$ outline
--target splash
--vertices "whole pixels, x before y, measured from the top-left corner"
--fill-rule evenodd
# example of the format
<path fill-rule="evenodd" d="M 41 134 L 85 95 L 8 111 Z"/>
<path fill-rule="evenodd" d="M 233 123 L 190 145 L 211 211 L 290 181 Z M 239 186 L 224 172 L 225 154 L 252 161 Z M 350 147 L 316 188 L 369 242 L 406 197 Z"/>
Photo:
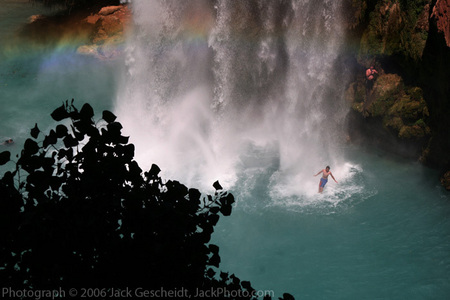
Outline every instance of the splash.
<path fill-rule="evenodd" d="M 240 1 L 220 0 L 215 2 L 198 0 L 184 4 L 174 1 L 132 1 L 135 24 L 133 37 L 128 41 L 127 58 L 127 73 L 120 87 L 115 110 L 136 148 L 136 159 L 145 169 L 155 162 L 163 171 L 162 177 L 180 180 L 189 185 L 209 190 L 212 182 L 218 180 L 229 189 L 240 189 L 241 194 L 257 191 L 256 186 L 266 185 L 269 189 L 268 195 L 274 199 L 283 198 L 310 199 L 317 191 L 317 182 L 312 175 L 327 164 L 338 170 L 335 174 L 345 176 L 349 171 L 339 146 L 344 139 L 344 120 L 348 109 L 342 99 L 345 77 L 335 77 L 334 65 L 342 45 L 343 31 L 340 13 L 341 7 L 340 1 Z"/>

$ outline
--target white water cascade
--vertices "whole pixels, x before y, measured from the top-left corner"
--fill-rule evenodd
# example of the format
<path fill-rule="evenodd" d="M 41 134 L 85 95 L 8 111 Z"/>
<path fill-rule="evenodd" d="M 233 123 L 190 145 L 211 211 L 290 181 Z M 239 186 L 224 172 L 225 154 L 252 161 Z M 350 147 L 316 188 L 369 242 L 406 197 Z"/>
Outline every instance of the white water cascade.
<path fill-rule="evenodd" d="M 318 178 L 311 176 L 329 164 L 340 185 L 353 169 L 342 157 L 341 145 L 344 141 L 346 106 L 343 96 L 345 81 L 334 68 L 342 45 L 343 37 L 340 0 L 253 0 L 243 1 L 221 0 L 164 1 L 134 0 L 132 4 L 135 25 L 128 46 L 126 64 L 127 72 L 119 89 L 115 111 L 124 127 L 124 132 L 136 146 L 136 161 L 146 170 L 153 162 L 160 166 L 163 178 L 179 180 L 189 186 L 209 190 L 216 179 L 227 189 L 237 186 L 242 190 L 250 190 L 262 176 L 272 198 L 298 197 L 306 199 L 317 193 Z"/>

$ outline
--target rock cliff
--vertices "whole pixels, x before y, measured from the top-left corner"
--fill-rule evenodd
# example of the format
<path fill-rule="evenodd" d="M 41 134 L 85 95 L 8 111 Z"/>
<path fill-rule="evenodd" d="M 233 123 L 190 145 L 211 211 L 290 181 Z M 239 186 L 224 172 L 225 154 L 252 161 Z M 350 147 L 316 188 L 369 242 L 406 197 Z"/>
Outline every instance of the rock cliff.
<path fill-rule="evenodd" d="M 427 164 L 446 170 L 450 169 L 450 123 L 447 119 L 450 112 L 450 41 L 450 0 L 362 0 L 358 1 L 348 0 L 346 4 L 347 12 L 349 39 L 347 44 L 355 62 L 354 77 L 349 85 L 346 96 L 352 108 L 349 119 L 349 127 L 350 137 L 355 141 L 363 143 L 373 143 L 380 147 L 416 158 Z M 380 74 L 375 80 L 373 87 L 369 89 L 364 79 L 364 70 L 374 63 Z"/>

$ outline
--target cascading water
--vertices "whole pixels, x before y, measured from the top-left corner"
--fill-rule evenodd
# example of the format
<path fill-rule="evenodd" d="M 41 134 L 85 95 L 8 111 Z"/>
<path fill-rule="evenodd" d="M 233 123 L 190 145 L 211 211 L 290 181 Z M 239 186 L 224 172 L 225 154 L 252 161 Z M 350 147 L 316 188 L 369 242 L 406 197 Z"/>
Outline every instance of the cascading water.
<path fill-rule="evenodd" d="M 341 1 L 324 0 L 318 1 L 277 1 L 255 0 L 251 1 L 209 0 L 183 1 L 132 1 L 135 22 L 134 33 L 128 44 L 127 63 L 128 71 L 119 92 L 116 110 L 126 132 L 136 146 L 138 163 L 147 168 L 152 163 L 158 164 L 164 172 L 162 177 L 180 180 L 189 186 L 208 187 L 217 179 L 228 188 L 236 186 L 243 191 L 251 190 L 263 174 L 272 199 L 284 199 L 293 196 L 305 199 L 317 193 L 318 178 L 311 176 L 329 163 L 338 180 L 348 176 L 350 166 L 343 161 L 338 145 L 344 140 L 344 117 L 348 110 L 342 100 L 344 77 L 335 78 L 334 64 L 339 54 L 343 37 L 340 15 Z"/>

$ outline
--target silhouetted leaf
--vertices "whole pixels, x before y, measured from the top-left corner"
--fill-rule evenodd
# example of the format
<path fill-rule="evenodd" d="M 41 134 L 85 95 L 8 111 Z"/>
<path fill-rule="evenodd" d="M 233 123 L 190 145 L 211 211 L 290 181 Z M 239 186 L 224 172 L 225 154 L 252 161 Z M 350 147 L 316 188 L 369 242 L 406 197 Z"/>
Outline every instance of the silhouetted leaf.
<path fill-rule="evenodd" d="M 74 147 L 78 145 L 78 140 L 73 137 L 73 136 L 69 134 L 69 135 L 66 136 L 63 140 L 65 147 L 69 148 L 70 147 Z"/>
<path fill-rule="evenodd" d="M 66 126 L 60 124 L 56 126 L 56 135 L 58 138 L 62 138 L 67 134 L 68 130 Z"/>
<path fill-rule="evenodd" d="M 86 122 L 82 120 L 78 120 L 78 121 L 73 122 L 74 127 L 81 133 L 79 134 L 86 134 L 90 135 L 91 131 L 93 127 L 91 123 L 90 122 Z"/>
<path fill-rule="evenodd" d="M 219 250 L 219 247 L 217 245 L 211 244 L 207 247 L 211 250 L 211 252 L 214 254 L 218 254 Z"/>
<path fill-rule="evenodd" d="M 213 254 L 213 255 L 209 260 L 208 264 L 214 266 L 218 268 L 221 260 L 220 261 L 220 256 L 216 254 Z"/>
<path fill-rule="evenodd" d="M 117 117 L 111 112 L 107 110 L 104 110 L 102 114 L 102 118 L 108 123 L 114 122 L 115 121 Z"/>
<path fill-rule="evenodd" d="M 228 273 L 224 272 L 220 272 L 220 279 L 221 277 L 222 281 L 226 281 L 228 278 Z"/>
<path fill-rule="evenodd" d="M 278 299 L 282 300 L 295 300 L 295 299 L 291 294 L 287 293 L 283 293 L 283 297 Z"/>
<path fill-rule="evenodd" d="M 127 145 L 123 148 L 124 156 L 129 159 L 132 159 L 134 155 L 135 148 L 133 144 L 128 144 L 130 145 Z"/>
<path fill-rule="evenodd" d="M 32 155 L 38 152 L 39 151 L 39 147 L 37 143 L 34 141 L 28 138 L 25 142 L 24 147 L 24 151 L 25 151 L 27 155 Z"/>
<path fill-rule="evenodd" d="M 54 162 L 55 162 L 53 157 L 43 157 L 41 160 L 43 169 L 48 172 L 53 172 Z"/>
<path fill-rule="evenodd" d="M 209 220 L 212 226 L 215 226 L 217 223 L 220 217 L 218 216 L 220 215 L 214 214 L 212 215 L 211 215 Z"/>
<path fill-rule="evenodd" d="M 220 181 L 217 181 L 213 183 L 213 187 L 217 190 L 222 190 L 223 189 L 219 182 Z"/>
<path fill-rule="evenodd" d="M 30 133 L 32 137 L 36 139 L 38 136 L 40 132 L 39 127 L 38 129 L 37 123 L 35 123 L 35 127 L 33 129 L 32 128 Z"/>
<path fill-rule="evenodd" d="M 2 181 L 8 185 L 11 185 L 11 187 L 14 183 L 14 176 L 16 173 L 16 171 L 13 172 L 15 173 L 13 173 L 9 171 L 7 171 L 4 175 L 2 179 Z M 0 155 L 1 157 L 1 153 Z"/>
<path fill-rule="evenodd" d="M 206 275 L 210 278 L 214 277 L 215 273 L 215 271 L 213 269 L 209 268 L 208 269 L 206 273 Z"/>
<path fill-rule="evenodd" d="M 232 194 L 227 194 L 226 196 L 222 197 L 221 197 L 219 201 L 220 201 L 221 205 L 230 205 L 234 203 L 235 202 L 234 197 Z"/>
<path fill-rule="evenodd" d="M 224 205 L 222 206 L 221 206 L 220 210 L 223 215 L 225 216 L 229 216 L 231 213 L 232 209 L 231 205 Z"/>
<path fill-rule="evenodd" d="M 58 159 L 62 159 L 65 158 L 70 161 L 73 159 L 73 150 L 70 146 L 68 149 L 60 149 L 58 153 Z"/>
<path fill-rule="evenodd" d="M 148 173 L 148 174 L 151 178 L 153 177 L 157 177 L 161 170 L 156 164 L 152 164 L 151 168 Z"/>
<path fill-rule="evenodd" d="M 51 113 L 51 117 L 56 121 L 60 121 L 64 119 L 69 117 L 69 114 L 66 109 L 64 105 L 63 103 L 63 105 L 56 109 Z"/>
<path fill-rule="evenodd" d="M 119 135 L 121 131 L 122 127 L 121 123 L 117 122 L 112 122 L 107 125 L 107 128 L 110 133 L 114 135 Z"/>
<path fill-rule="evenodd" d="M 81 109 L 80 112 L 80 119 L 88 120 L 92 119 L 94 115 L 94 111 L 91 105 L 87 103 L 85 103 Z"/>
<path fill-rule="evenodd" d="M 42 171 L 38 171 L 40 170 L 36 171 L 35 171 L 29 174 L 27 178 L 28 183 L 32 183 L 35 186 L 40 186 L 41 189 L 49 187 L 44 182 L 46 178 L 45 173 Z M 44 185 L 46 186 L 43 186 Z"/>
<path fill-rule="evenodd" d="M 220 211 L 220 207 L 214 206 L 215 207 L 210 207 L 210 211 L 212 214 L 216 214 Z"/>
<path fill-rule="evenodd" d="M 3 165 L 7 163 L 10 159 L 10 153 L 9 151 L 5 151 L 0 153 L 0 165 Z"/>
<path fill-rule="evenodd" d="M 37 156 L 22 156 L 18 163 L 23 169 L 30 173 L 37 169 L 39 169 L 41 166 L 42 160 L 41 162 L 41 157 Z"/>
<path fill-rule="evenodd" d="M 189 197 L 190 201 L 194 201 L 195 203 L 199 201 L 200 199 L 201 194 L 199 190 L 197 189 L 195 189 L 191 188 L 190 190 L 189 188 Z"/>
<path fill-rule="evenodd" d="M 129 140 L 129 137 L 123 136 L 119 136 L 117 141 L 118 141 L 119 144 L 127 144 Z"/>
<path fill-rule="evenodd" d="M 232 278 L 233 284 L 239 285 L 237 284 L 240 284 L 240 279 L 238 278 L 233 274 L 231 275 L 230 276 L 231 280 Z"/>
<path fill-rule="evenodd" d="M 78 141 L 82 141 L 84 139 L 85 135 L 85 134 L 82 133 L 75 129 L 73 125 L 71 125 L 71 128 L 73 133 Z"/>
<path fill-rule="evenodd" d="M 53 145 L 57 143 L 57 136 L 56 132 L 52 129 L 49 134 L 50 135 L 45 136 L 43 143 L 43 147 L 46 148 L 50 145 Z"/>
<path fill-rule="evenodd" d="M 241 281 L 241 283 L 242 287 L 243 287 L 248 290 L 252 290 L 253 288 L 252 289 L 251 285 L 249 281 Z"/>

